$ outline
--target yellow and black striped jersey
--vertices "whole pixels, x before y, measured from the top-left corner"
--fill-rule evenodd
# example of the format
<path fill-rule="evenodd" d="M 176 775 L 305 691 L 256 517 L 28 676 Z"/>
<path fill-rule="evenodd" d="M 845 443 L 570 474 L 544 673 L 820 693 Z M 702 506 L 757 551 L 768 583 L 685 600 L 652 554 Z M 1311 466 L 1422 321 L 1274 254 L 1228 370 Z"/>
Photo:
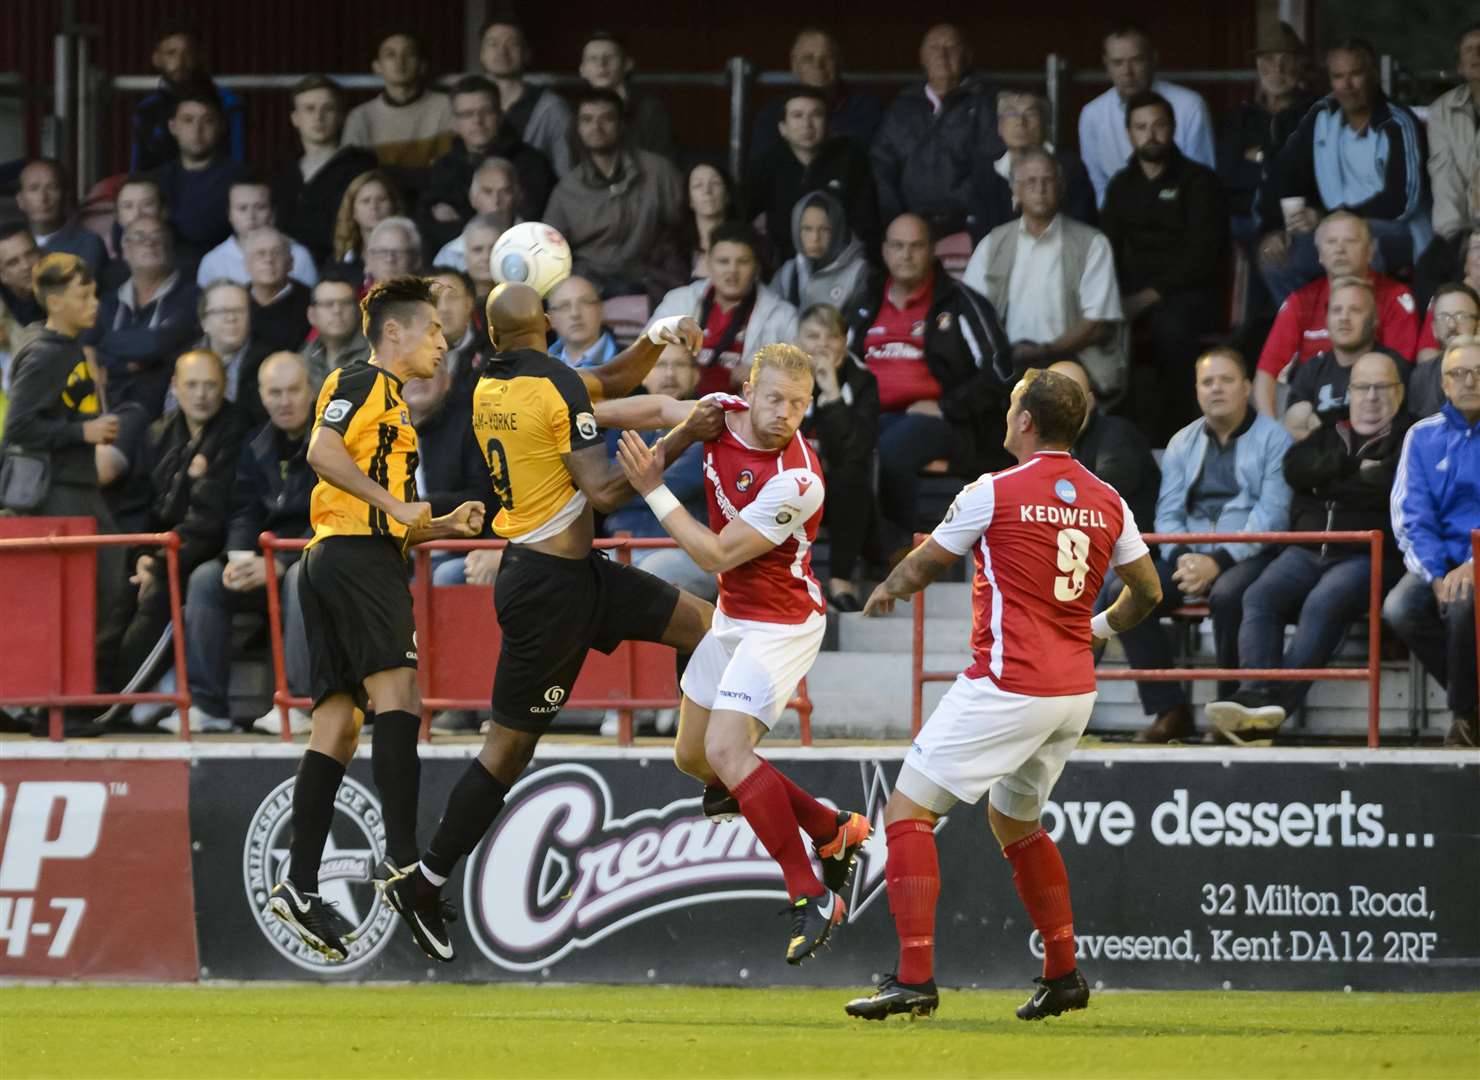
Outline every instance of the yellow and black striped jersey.
<path fill-rule="evenodd" d="M 380 367 L 361 360 L 330 372 L 317 400 L 314 427 L 327 427 L 339 433 L 357 467 L 374 482 L 404 502 L 417 500 L 418 440 L 402 395 L 402 380 Z M 320 479 L 311 494 L 310 520 L 314 530 L 310 546 L 328 536 L 384 535 L 400 543 L 408 528 L 378 508 Z"/>
<path fill-rule="evenodd" d="M 556 535 L 586 506 L 562 459 L 562 455 L 601 443 L 588 392 L 580 376 L 562 362 L 536 350 L 517 350 L 497 355 L 487 366 L 474 394 L 472 430 L 489 466 L 492 487 L 501 505 L 492 526 L 501 537 L 528 542 Z"/>

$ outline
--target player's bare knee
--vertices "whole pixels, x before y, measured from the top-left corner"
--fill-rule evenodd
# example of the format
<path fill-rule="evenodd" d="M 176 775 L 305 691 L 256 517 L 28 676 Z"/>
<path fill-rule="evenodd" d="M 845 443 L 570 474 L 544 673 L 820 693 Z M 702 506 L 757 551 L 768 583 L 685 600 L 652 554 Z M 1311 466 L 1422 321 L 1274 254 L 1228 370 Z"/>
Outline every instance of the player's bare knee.
<path fill-rule="evenodd" d="M 1042 827 L 1039 818 L 1028 820 L 1009 817 L 989 804 L 987 814 L 989 824 L 1000 846 L 1004 848 L 1037 832 Z"/>
<path fill-rule="evenodd" d="M 886 805 L 884 819 L 886 827 L 899 821 L 914 820 L 924 820 L 934 823 L 940 816 L 921 806 L 895 789 Z"/>
<path fill-rule="evenodd" d="M 676 743 L 674 749 L 674 761 L 677 768 L 685 774 L 705 782 L 713 775 L 702 745 L 696 746 Z"/>
<path fill-rule="evenodd" d="M 663 635 L 662 643 L 685 653 L 693 652 L 710 629 L 714 611 L 713 605 L 702 599 L 687 593 L 682 593 Z"/>
<path fill-rule="evenodd" d="M 513 729 L 493 723 L 477 756 L 488 773 L 506 785 L 512 785 L 523 772 L 530 762 L 539 739 L 538 735 Z"/>
<path fill-rule="evenodd" d="M 378 672 L 366 679 L 365 686 L 377 712 L 405 711 L 417 716 L 421 711 L 421 703 L 415 668 L 395 668 Z"/>

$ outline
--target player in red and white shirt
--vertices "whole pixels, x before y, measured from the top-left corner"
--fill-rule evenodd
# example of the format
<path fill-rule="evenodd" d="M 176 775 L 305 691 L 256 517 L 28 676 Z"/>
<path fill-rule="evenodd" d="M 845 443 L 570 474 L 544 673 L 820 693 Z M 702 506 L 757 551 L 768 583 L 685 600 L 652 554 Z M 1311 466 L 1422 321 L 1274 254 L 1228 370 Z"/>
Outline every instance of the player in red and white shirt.
<path fill-rule="evenodd" d="M 836 811 L 819 802 L 755 753 L 755 745 L 777 721 L 819 651 L 826 625 L 822 592 L 810 566 L 810 551 L 822 518 L 824 486 L 815 454 L 797 432 L 812 401 L 813 375 L 811 357 L 794 346 L 775 343 L 756 352 L 742 399 L 727 398 L 726 430 L 704 447 L 709 524 L 696 521 L 662 483 L 663 462 L 630 430 L 623 435 L 617 454 L 631 484 L 644 497 L 665 529 L 703 570 L 719 574 L 719 595 L 711 629 L 694 652 L 683 675 L 679 733 L 675 755 L 679 768 L 713 787 L 727 788 L 758 838 L 781 867 L 792 906 L 792 926 L 786 956 L 794 964 L 812 956 L 847 913 L 842 896 L 852 864 L 871 827 L 861 814 Z M 811 837 L 824 871 L 820 882 L 797 829 Z"/>
<path fill-rule="evenodd" d="M 1076 965 L 1067 875 L 1056 845 L 1038 822 L 1043 806 L 1088 721 L 1095 698 L 1094 643 L 1135 625 L 1155 608 L 1162 595 L 1158 575 L 1122 496 L 1069 456 L 1068 449 L 1080 430 L 1088 403 L 1076 383 L 1060 374 L 1031 370 L 1012 392 L 1005 445 L 1021 464 L 980 478 L 961 492 L 932 536 L 901 562 L 870 598 L 864 613 L 878 616 L 921 589 L 964 553 L 974 557 L 972 664 L 953 684 L 910 747 L 885 812 L 887 844 L 886 884 L 901 946 L 898 970 L 871 995 L 847 1003 L 848 1014 L 878 1020 L 896 1012 L 927 1014 L 939 1005 L 933 974 L 934 918 L 940 883 L 934 836 L 935 823 L 959 800 L 974 804 L 990 791 L 988 818 L 1012 870 L 1019 895 L 1044 942 L 1044 971 L 1033 997 L 1016 1012 L 1024 1020 L 1084 1007 L 1090 992 Z M 1109 609 L 1092 619 L 1093 602 L 1111 565 L 1128 586 Z"/>

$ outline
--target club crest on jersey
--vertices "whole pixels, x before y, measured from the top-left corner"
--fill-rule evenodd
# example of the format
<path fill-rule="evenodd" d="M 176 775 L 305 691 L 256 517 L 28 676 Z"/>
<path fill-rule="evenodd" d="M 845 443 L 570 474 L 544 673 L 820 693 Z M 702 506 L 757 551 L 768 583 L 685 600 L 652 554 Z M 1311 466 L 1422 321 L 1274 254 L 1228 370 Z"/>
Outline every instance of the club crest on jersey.
<path fill-rule="evenodd" d="M 736 478 L 735 484 L 737 491 L 744 493 L 751 486 L 754 480 L 754 475 L 750 469 L 745 469 L 740 472 Z"/>
<path fill-rule="evenodd" d="M 1073 484 L 1066 478 L 1060 478 L 1055 485 L 1055 495 L 1063 502 L 1070 505 L 1075 503 L 1077 499 L 1077 492 Z"/>

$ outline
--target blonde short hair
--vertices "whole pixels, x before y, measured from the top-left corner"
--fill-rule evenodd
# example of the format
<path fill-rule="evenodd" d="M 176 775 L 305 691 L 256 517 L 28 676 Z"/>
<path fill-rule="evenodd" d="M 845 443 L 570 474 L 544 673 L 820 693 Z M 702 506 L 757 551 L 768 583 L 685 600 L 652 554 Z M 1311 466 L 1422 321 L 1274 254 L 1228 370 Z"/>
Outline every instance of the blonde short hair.
<path fill-rule="evenodd" d="M 753 385 L 757 382 L 760 372 L 767 368 L 778 370 L 787 375 L 806 376 L 809 380 L 814 377 L 812 360 L 808 353 L 794 345 L 783 343 L 775 343 L 761 347 L 754 355 L 748 381 Z"/>

